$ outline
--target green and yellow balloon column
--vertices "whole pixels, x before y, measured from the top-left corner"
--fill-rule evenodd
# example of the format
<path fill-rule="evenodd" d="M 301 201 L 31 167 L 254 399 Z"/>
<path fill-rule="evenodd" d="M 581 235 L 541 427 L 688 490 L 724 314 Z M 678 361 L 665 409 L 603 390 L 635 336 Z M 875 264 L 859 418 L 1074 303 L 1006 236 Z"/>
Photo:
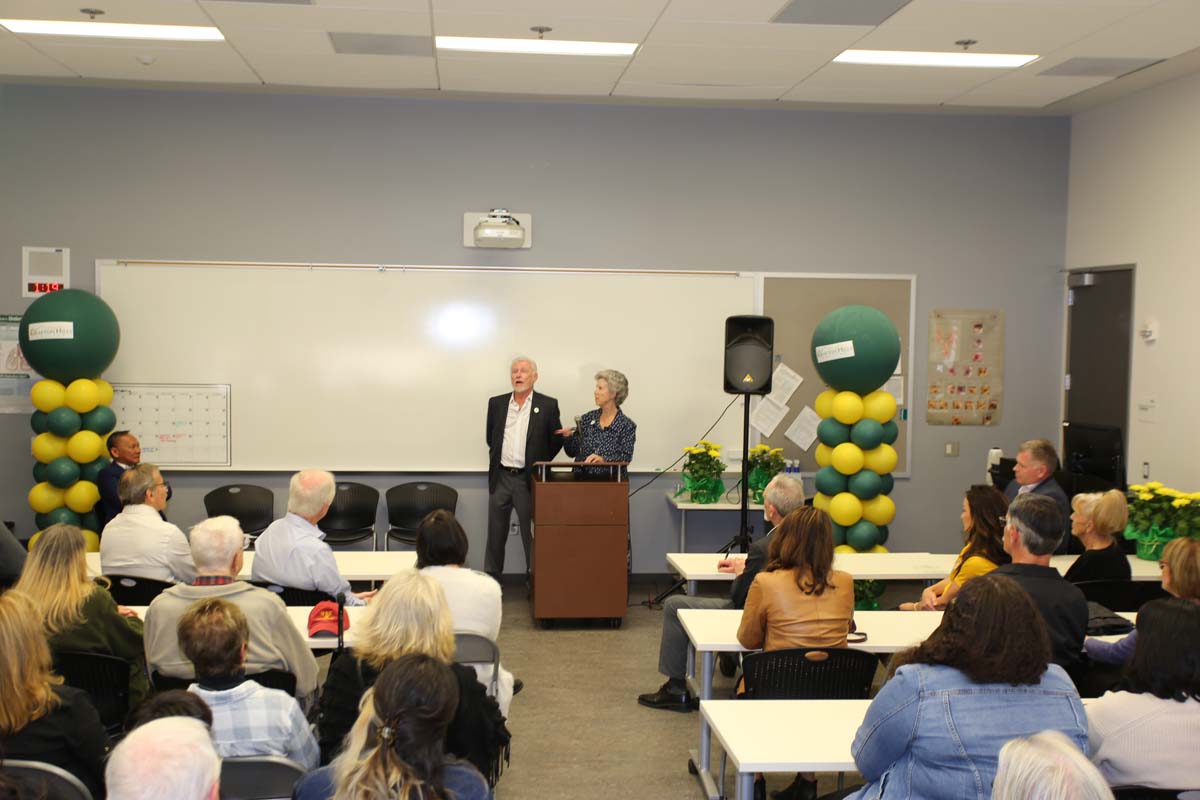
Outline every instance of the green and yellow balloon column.
<path fill-rule="evenodd" d="M 22 317 L 19 333 L 22 352 L 32 367 L 44 378 L 33 385 L 30 396 L 35 409 L 30 421 L 34 434 L 32 445 L 34 485 L 28 495 L 39 532 L 54 523 L 68 523 L 82 527 L 90 549 L 98 549 L 98 519 L 93 509 L 99 498 L 97 476 L 108 462 L 106 441 L 117 421 L 111 408 L 113 390 L 110 384 L 98 377 L 116 356 L 121 332 L 114 313 L 104 301 L 82 290 L 65 290 L 43 296 L 32 304 Z"/>
<path fill-rule="evenodd" d="M 835 549 L 840 552 L 886 552 L 885 544 L 897 510 L 890 496 L 894 483 L 892 473 L 899 459 L 893 446 L 898 436 L 896 399 L 880 388 L 893 373 L 901 351 L 898 332 L 887 316 L 877 309 L 857 305 L 842 307 L 830 313 L 817 325 L 812 339 L 813 365 L 830 388 L 817 396 L 814 405 L 820 420 L 815 458 L 819 468 L 815 478 L 817 493 L 812 504 L 830 513 L 834 529 Z"/>

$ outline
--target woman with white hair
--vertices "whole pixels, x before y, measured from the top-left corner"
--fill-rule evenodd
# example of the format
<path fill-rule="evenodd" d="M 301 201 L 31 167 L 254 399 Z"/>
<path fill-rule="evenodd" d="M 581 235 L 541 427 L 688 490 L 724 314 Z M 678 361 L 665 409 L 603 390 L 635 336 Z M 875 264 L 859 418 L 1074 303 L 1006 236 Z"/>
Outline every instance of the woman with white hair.
<path fill-rule="evenodd" d="M 1113 794 L 1105 778 L 1075 743 L 1057 730 L 1047 730 L 1033 735 L 1012 739 L 1001 748 L 992 793 L 992 800 L 1112 800 Z"/>
<path fill-rule="evenodd" d="M 444 592 L 436 579 L 415 570 L 403 570 L 387 581 L 374 598 L 364 619 L 358 622 L 354 649 L 333 661 L 321 696 L 317 728 L 323 763 L 327 763 L 343 748 L 343 741 L 357 718 L 361 699 L 387 665 L 407 654 L 420 653 L 449 664 L 458 683 L 459 697 L 456 711 L 446 733 L 445 751 L 472 762 L 493 786 L 507 757 L 509 735 L 495 700 L 488 697 L 473 668 L 454 663 L 455 645 L 453 623 Z"/>
<path fill-rule="evenodd" d="M 563 450 L 578 462 L 590 464 L 606 461 L 617 462 L 627 462 L 632 460 L 636 437 L 636 424 L 621 411 L 620 407 L 628 396 L 628 382 L 625 375 L 615 370 L 606 369 L 595 373 L 594 400 L 598 408 L 579 417 L 577 428 L 563 429 L 557 432 L 564 436 Z M 588 470 L 593 473 L 603 470 Z"/>
<path fill-rule="evenodd" d="M 1084 547 L 1084 551 L 1069 568 L 1064 577 L 1074 583 L 1098 580 L 1131 580 L 1131 569 L 1127 557 L 1115 538 L 1116 534 L 1124 530 L 1128 515 L 1128 506 L 1124 493 L 1115 489 L 1102 493 L 1082 493 L 1072 497 L 1071 534 Z"/>

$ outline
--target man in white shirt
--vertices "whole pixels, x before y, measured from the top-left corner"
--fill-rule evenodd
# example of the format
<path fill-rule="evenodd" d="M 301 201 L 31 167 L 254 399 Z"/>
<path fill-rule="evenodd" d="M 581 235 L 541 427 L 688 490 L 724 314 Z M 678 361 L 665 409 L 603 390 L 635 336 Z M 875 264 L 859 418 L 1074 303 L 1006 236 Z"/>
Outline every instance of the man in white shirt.
<path fill-rule="evenodd" d="M 346 605 L 363 605 L 376 592 L 352 593 L 349 581 L 342 577 L 331 549 L 324 541 L 325 534 L 316 525 L 327 513 L 336 491 L 334 475 L 326 471 L 304 470 L 292 476 L 289 486 L 288 512 L 284 518 L 274 521 L 256 541 L 252 575 L 254 581 L 266 582 L 286 587 L 324 592 L 332 597 L 344 593 Z"/>
<path fill-rule="evenodd" d="M 187 539 L 178 527 L 162 519 L 161 513 L 166 507 L 169 488 L 155 465 L 143 462 L 126 470 L 119 480 L 118 490 L 123 509 L 104 529 L 101 539 L 100 555 L 102 572 L 106 575 L 125 575 L 175 583 L 193 581 L 196 573 Z"/>

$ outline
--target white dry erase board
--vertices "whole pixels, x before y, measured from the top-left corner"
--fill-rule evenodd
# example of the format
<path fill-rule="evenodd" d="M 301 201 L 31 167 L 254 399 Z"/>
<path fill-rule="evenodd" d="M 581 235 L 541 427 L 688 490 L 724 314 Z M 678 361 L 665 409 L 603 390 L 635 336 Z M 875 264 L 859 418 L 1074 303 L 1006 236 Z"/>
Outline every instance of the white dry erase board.
<path fill-rule="evenodd" d="M 486 471 L 485 420 L 487 397 L 509 391 L 509 363 L 515 355 L 528 355 L 539 363 L 537 390 L 558 398 L 564 426 L 592 407 L 593 374 L 610 367 L 626 373 L 631 391 L 623 410 L 638 424 L 634 470 L 666 468 L 711 425 L 733 397 L 722 392 L 724 317 L 755 312 L 755 281 L 750 275 L 719 273 L 324 265 L 229 264 L 98 260 L 96 292 L 113 308 L 121 326 L 121 346 L 105 377 L 116 384 L 227 384 L 230 388 L 230 469 L 289 471 L 309 467 L 348 471 Z M 740 402 L 707 438 L 740 450 Z"/>

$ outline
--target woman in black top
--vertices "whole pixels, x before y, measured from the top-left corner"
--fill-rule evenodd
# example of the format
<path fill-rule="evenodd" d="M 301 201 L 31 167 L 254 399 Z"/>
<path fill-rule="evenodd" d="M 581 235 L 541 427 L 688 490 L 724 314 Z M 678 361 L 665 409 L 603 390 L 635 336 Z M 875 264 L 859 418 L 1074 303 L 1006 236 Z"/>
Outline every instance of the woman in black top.
<path fill-rule="evenodd" d="M 81 780 L 96 800 L 104 798 L 103 762 L 107 747 L 107 737 L 96 710 L 85 692 L 61 685 L 63 679 L 52 674 L 51 655 L 43 633 L 40 615 L 32 601 L 23 593 L 13 590 L 0 595 L 0 750 L 6 759 L 39 761 L 61 767 Z"/>
<path fill-rule="evenodd" d="M 1114 537 L 1125 528 L 1129 509 L 1124 494 L 1116 489 L 1107 492 L 1078 494 L 1072 499 L 1071 534 L 1079 539 L 1085 550 L 1072 565 L 1065 575 L 1066 580 L 1075 583 L 1098 580 L 1130 580 L 1131 570 L 1127 557 Z"/>

